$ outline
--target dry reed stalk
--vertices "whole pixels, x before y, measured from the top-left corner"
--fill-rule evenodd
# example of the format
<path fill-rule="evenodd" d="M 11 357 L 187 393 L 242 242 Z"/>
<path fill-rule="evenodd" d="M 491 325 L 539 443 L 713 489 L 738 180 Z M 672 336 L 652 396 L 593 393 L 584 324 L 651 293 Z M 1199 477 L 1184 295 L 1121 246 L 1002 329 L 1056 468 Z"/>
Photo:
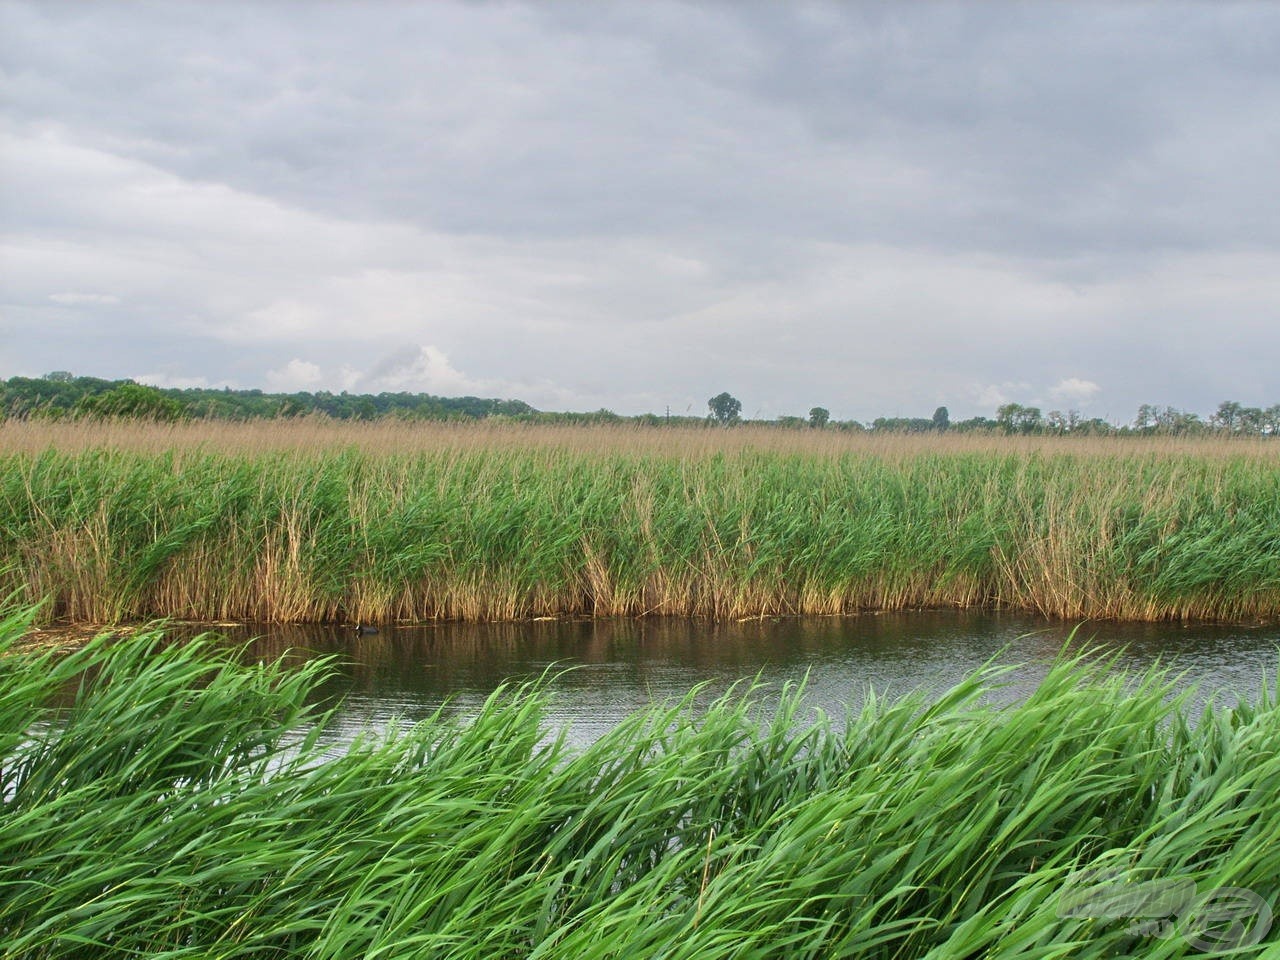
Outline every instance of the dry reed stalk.
<path fill-rule="evenodd" d="M 5 425 L 0 454 L 0 585 L 52 598 L 51 613 L 76 620 L 110 621 L 159 615 L 285 621 L 410 618 L 508 619 L 583 613 L 598 616 L 677 614 L 722 618 L 996 603 L 1068 618 L 1273 617 L 1280 613 L 1280 475 L 1270 446 L 1212 443 L 953 437 L 862 437 L 773 430 L 687 430 L 431 424 L 351 425 L 306 421 L 286 424 L 106 425 L 91 448 L 80 424 L 37 424 L 23 436 L 38 453 L 14 451 L 14 424 Z"/>
<path fill-rule="evenodd" d="M 288 453 L 311 457 L 349 449 L 376 456 L 453 451 L 461 453 L 540 450 L 584 454 L 627 454 L 697 459 L 719 454 L 752 452 L 830 457 L 852 454 L 895 460 L 929 454 L 997 453 L 1022 456 L 1068 454 L 1084 457 L 1207 457 L 1246 458 L 1280 465 L 1280 446 L 1267 438 L 1119 436 L 1115 437 L 1017 436 L 960 433 L 906 434 L 785 429 L 766 424 L 745 424 L 734 428 L 631 425 L 555 425 L 484 421 L 406 421 L 390 419 L 368 422 L 343 422 L 317 416 L 285 420 L 180 422 L 0 420 L 0 454 L 113 450 L 143 453 L 214 453 L 248 456 Z"/>

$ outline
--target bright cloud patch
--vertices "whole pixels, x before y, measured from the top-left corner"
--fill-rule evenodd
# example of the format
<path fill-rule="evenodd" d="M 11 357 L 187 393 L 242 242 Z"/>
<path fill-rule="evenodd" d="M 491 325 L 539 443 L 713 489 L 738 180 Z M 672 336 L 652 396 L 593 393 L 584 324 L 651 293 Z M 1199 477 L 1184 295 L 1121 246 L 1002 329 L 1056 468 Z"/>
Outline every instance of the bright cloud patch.
<path fill-rule="evenodd" d="M 499 385 L 489 382 L 472 380 L 453 366 L 445 353 L 433 345 L 410 345 L 390 355 L 374 366 L 361 381 L 361 387 L 372 392 L 422 392 L 446 395 L 483 392 Z"/>
<path fill-rule="evenodd" d="M 993 411 L 1000 406 L 1013 402 L 1018 402 L 1019 397 L 1025 397 L 1031 385 L 1023 381 L 983 385 L 976 388 L 973 392 L 974 400 L 979 407 L 989 408 Z"/>
<path fill-rule="evenodd" d="M 208 378 L 201 376 L 184 376 L 161 373 L 146 373 L 134 375 L 131 379 L 138 383 L 151 386 L 168 389 L 182 389 L 205 388 L 210 386 Z"/>
<path fill-rule="evenodd" d="M 267 371 L 266 378 L 270 389 L 279 392 L 292 392 L 308 390 L 321 384 L 324 378 L 321 368 L 313 363 L 296 358 L 291 360 L 282 368 Z"/>
<path fill-rule="evenodd" d="M 330 367 L 295 357 L 283 366 L 266 372 L 265 377 L 269 391 L 284 392 L 327 390 L 375 394 L 385 392 L 426 393 L 450 397 L 467 395 L 503 399 L 519 399 L 544 408 L 585 408 L 582 397 L 572 393 L 548 378 L 513 381 L 495 377 L 474 378 L 456 367 L 445 352 L 435 345 L 405 344 L 364 370 L 346 363 Z"/>
<path fill-rule="evenodd" d="M 1050 396 L 1059 401 L 1086 404 L 1101 390 L 1100 386 L 1092 381 L 1075 378 L 1068 378 L 1062 380 L 1050 390 Z"/>

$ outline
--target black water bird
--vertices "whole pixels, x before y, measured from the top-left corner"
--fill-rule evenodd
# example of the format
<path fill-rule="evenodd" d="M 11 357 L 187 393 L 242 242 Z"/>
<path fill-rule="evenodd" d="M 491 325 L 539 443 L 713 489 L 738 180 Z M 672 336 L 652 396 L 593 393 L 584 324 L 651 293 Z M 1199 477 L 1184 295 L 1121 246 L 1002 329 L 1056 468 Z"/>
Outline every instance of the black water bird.
<path fill-rule="evenodd" d="M 361 623 L 357 623 L 355 627 L 355 632 L 356 636 L 376 635 L 380 632 L 376 626 Z"/>

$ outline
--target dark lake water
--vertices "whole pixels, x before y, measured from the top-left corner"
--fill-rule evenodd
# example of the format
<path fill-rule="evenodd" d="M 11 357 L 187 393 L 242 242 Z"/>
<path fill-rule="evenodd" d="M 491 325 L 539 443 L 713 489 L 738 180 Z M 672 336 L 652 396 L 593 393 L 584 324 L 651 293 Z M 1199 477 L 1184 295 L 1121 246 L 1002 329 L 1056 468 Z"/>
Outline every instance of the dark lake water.
<path fill-rule="evenodd" d="M 573 742 L 593 740 L 627 714 L 652 703 L 682 697 L 698 684 L 706 684 L 699 698 L 708 701 L 738 681 L 758 679 L 768 687 L 760 696 L 766 701 L 788 681 L 805 681 L 805 703 L 836 717 L 862 702 L 868 689 L 891 696 L 918 689 L 938 694 L 992 659 L 1017 666 L 992 698 L 1011 702 L 1032 690 L 1060 651 L 1093 648 L 1117 654 L 1121 667 L 1140 671 L 1157 662 L 1184 674 L 1179 684 L 1195 686 L 1197 703 L 1209 697 L 1226 704 L 1255 699 L 1269 676 L 1272 689 L 1280 652 L 1280 626 L 1084 623 L 1070 636 L 1075 625 L 989 611 L 931 611 L 834 618 L 786 618 L 724 623 L 678 619 L 552 621 L 478 625 L 446 623 L 411 627 L 383 626 L 376 635 L 355 637 L 354 631 L 314 627 L 249 627 L 228 633 L 233 637 L 261 635 L 248 652 L 251 658 L 272 657 L 290 649 L 300 655 L 339 654 L 343 666 L 326 693 L 343 698 L 335 734 L 344 738 L 364 729 L 423 719 L 441 707 L 467 715 L 504 681 L 531 679 L 553 670 L 548 725 L 567 728 Z"/>

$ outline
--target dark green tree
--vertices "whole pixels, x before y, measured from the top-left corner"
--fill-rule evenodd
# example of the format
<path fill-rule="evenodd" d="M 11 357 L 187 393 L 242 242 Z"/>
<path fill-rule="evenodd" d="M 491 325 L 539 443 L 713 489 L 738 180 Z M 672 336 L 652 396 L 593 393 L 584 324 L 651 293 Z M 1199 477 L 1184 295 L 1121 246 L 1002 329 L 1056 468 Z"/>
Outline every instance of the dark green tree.
<path fill-rule="evenodd" d="M 947 406 L 939 406 L 934 412 L 932 418 L 934 429 L 940 431 L 945 431 L 950 427 L 949 412 Z"/>
<path fill-rule="evenodd" d="M 1280 436 L 1280 404 L 1276 404 L 1269 407 L 1264 410 L 1264 423 L 1263 428 L 1265 433 L 1270 436 Z"/>
<path fill-rule="evenodd" d="M 889 417 L 878 417 L 872 423 L 872 430 L 878 432 L 907 433 L 924 433 L 932 431 L 934 427 L 933 421 L 925 418 Z"/>
<path fill-rule="evenodd" d="M 813 407 L 809 412 L 809 427 L 816 429 L 820 429 L 826 426 L 830 418 L 830 412 L 826 408 L 820 407 Z"/>
<path fill-rule="evenodd" d="M 1170 406 L 1162 407 L 1144 403 L 1139 409 L 1133 425 L 1136 432 L 1147 434 L 1155 433 L 1160 434 L 1179 435 L 1204 431 L 1204 424 L 1196 414 L 1185 412 Z"/>
<path fill-rule="evenodd" d="M 1244 409 L 1240 403 L 1235 401 L 1223 401 L 1211 419 L 1214 425 L 1229 432 L 1235 432 L 1239 429 L 1241 422 L 1241 415 Z"/>
<path fill-rule="evenodd" d="M 1006 433 L 1021 433 L 1026 434 L 1038 432 L 1044 427 L 1043 419 L 1040 408 L 1034 407 L 1026 407 L 1016 403 L 1008 403 L 998 408 L 997 415 L 997 422 Z"/>
<path fill-rule="evenodd" d="M 1259 435 L 1263 433 L 1266 414 L 1263 409 L 1256 407 L 1243 407 L 1240 414 L 1239 432 L 1248 435 Z"/>
<path fill-rule="evenodd" d="M 707 401 L 712 416 L 720 425 L 727 426 L 739 420 L 742 407 L 742 403 L 725 391 Z"/>

